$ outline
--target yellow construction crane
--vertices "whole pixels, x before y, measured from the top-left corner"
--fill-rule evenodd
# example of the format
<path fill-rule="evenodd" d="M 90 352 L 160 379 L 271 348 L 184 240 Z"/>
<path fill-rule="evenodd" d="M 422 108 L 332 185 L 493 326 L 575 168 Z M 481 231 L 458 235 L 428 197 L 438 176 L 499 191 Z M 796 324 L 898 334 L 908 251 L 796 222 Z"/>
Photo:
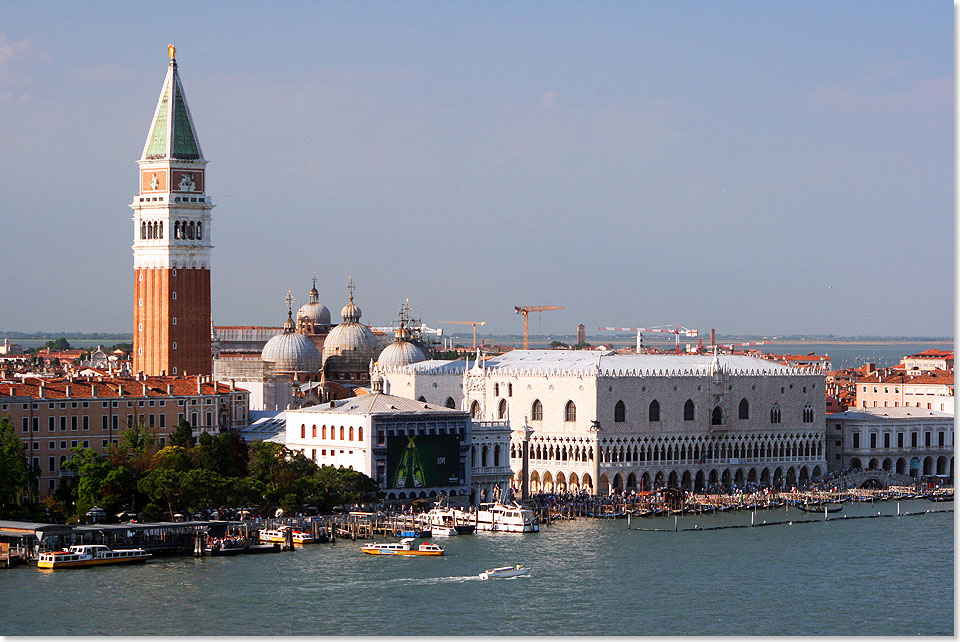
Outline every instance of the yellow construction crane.
<path fill-rule="evenodd" d="M 476 349 L 476 327 L 479 325 L 485 325 L 487 321 L 442 321 L 438 323 L 462 324 L 467 325 L 473 325 L 473 349 Z"/>
<path fill-rule="evenodd" d="M 523 349 L 528 349 L 529 343 L 528 318 L 529 312 L 538 312 L 563 309 L 563 306 L 515 306 L 515 313 L 523 315 Z"/>

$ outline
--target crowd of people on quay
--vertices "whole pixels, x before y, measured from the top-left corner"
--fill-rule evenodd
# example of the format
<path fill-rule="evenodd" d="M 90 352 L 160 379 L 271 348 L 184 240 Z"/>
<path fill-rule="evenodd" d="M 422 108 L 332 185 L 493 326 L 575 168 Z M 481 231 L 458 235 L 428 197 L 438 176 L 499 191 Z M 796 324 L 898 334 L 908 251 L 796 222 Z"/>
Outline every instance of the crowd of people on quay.
<path fill-rule="evenodd" d="M 214 537 L 210 536 L 206 538 L 206 543 L 209 548 L 218 548 L 222 549 L 227 548 L 240 548 L 245 547 L 247 543 L 244 537 L 240 536 L 232 536 Z"/>

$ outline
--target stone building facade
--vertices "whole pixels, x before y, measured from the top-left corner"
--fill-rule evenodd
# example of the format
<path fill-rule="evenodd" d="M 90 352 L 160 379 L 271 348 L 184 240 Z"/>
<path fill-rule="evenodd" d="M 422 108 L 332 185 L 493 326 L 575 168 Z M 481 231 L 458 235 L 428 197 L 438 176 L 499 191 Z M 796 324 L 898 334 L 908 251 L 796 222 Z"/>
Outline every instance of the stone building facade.
<path fill-rule="evenodd" d="M 467 362 L 430 361 L 375 373 L 393 394 L 460 407 L 470 412 L 475 421 L 506 421 L 512 428 L 511 455 L 514 488 L 519 488 L 524 425 L 534 429 L 530 442 L 530 487 L 532 492 L 588 489 L 603 494 L 616 490 L 644 490 L 665 486 L 699 490 L 714 485 L 743 487 L 747 482 L 785 486 L 805 483 L 826 473 L 824 437 L 824 374 L 820 368 L 797 368 L 740 355 L 620 355 L 601 351 L 515 350 L 490 359 Z"/>

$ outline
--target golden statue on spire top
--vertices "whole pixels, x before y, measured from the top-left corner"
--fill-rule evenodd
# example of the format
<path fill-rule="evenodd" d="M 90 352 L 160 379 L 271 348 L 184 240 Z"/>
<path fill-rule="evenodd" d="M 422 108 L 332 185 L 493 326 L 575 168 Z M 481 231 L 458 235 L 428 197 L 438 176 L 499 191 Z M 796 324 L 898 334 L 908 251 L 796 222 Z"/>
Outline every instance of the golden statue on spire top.
<path fill-rule="evenodd" d="M 175 58 L 176 47 L 171 43 L 172 44 L 168 44 L 168 55 L 171 60 L 174 60 Z"/>

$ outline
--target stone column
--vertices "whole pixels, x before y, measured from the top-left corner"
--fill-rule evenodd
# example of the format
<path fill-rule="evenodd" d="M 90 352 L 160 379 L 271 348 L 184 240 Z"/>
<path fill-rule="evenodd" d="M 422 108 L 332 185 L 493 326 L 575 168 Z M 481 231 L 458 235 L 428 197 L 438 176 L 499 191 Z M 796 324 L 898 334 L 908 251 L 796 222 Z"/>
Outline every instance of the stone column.
<path fill-rule="evenodd" d="M 522 477 L 521 497 L 524 502 L 529 499 L 529 440 L 534 430 L 527 424 L 527 418 L 525 415 L 523 428 L 524 434 L 522 450 Z"/>

